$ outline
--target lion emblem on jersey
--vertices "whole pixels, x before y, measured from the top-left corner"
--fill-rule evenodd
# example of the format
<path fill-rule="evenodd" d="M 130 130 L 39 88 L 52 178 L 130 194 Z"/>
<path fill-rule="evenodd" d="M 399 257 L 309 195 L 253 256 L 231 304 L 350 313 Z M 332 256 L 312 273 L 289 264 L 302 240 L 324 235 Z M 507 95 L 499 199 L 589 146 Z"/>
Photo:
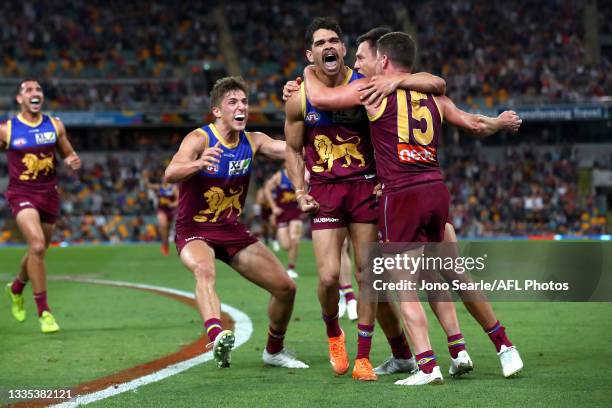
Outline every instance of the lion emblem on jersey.
<path fill-rule="evenodd" d="M 230 189 L 230 195 L 226 196 L 224 190 L 216 186 L 211 188 L 206 192 L 203 195 L 208 205 L 208 209 L 199 211 L 198 215 L 193 217 L 194 221 L 199 222 L 216 222 L 220 214 L 229 209 L 227 216 L 231 215 L 235 208 L 238 217 L 242 212 L 242 208 L 240 202 L 240 196 L 243 192 L 242 186 L 236 191 Z M 207 215 L 214 214 L 213 218 L 209 220 Z"/>
<path fill-rule="evenodd" d="M 48 156 L 41 153 L 39 158 L 36 154 L 28 153 L 24 155 L 21 161 L 27 169 L 19 176 L 20 180 L 36 180 L 40 172 L 44 172 L 44 175 L 48 175 L 52 171 L 54 170 L 54 156 L 51 152 Z"/>
<path fill-rule="evenodd" d="M 295 193 L 293 192 L 288 191 L 284 191 L 280 199 L 280 202 L 286 204 L 284 203 L 289 203 L 297 200 L 295 198 Z"/>
<path fill-rule="evenodd" d="M 365 167 L 365 161 L 363 155 L 357 150 L 357 145 L 360 141 L 359 136 L 354 136 L 347 139 L 346 140 L 337 135 L 336 137 L 342 144 L 336 145 L 325 135 L 316 135 L 314 142 L 314 146 L 319 156 L 319 160 L 315 163 L 318 165 L 312 167 L 313 172 L 331 172 L 333 164 L 336 160 L 344 159 L 344 163 L 341 166 L 345 168 L 350 166 L 353 159 L 360 161 L 359 167 Z M 347 143 L 351 139 L 356 139 L 357 143 Z M 325 164 L 327 168 L 325 169 Z"/>

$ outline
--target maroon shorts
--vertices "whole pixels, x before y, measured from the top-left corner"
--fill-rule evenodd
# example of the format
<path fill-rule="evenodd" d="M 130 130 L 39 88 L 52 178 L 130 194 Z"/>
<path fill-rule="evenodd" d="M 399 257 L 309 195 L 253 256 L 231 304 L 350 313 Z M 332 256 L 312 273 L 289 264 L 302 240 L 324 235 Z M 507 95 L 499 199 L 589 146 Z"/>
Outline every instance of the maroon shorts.
<path fill-rule="evenodd" d="M 176 229 L 175 243 L 179 254 L 188 243 L 194 240 L 200 240 L 206 242 L 214 251 L 216 258 L 228 264 L 233 256 L 241 250 L 258 241 L 244 225 L 240 223 L 236 223 L 213 228 L 203 228 L 200 226 L 177 226 Z"/>
<path fill-rule="evenodd" d="M 420 242 L 443 242 L 445 226 L 448 219 L 450 203 L 450 195 L 446 186 L 443 182 L 435 182 L 421 185 L 405 189 L 401 191 L 389 194 L 384 194 L 381 199 L 379 209 L 380 217 L 378 222 L 379 236 L 382 242 L 403 242 L 407 243 Z"/>
<path fill-rule="evenodd" d="M 157 210 L 158 213 L 164 213 L 170 225 L 173 221 L 175 217 L 176 213 L 176 209 L 163 207 L 158 207 Z"/>
<path fill-rule="evenodd" d="M 60 203 L 59 194 L 56 189 L 41 193 L 37 193 L 9 190 L 5 194 L 6 199 L 11 209 L 12 214 L 16 217 L 21 210 L 28 208 L 32 208 L 37 210 L 40 217 L 41 223 L 51 224 L 55 224 L 59 215 L 60 209 Z"/>
<path fill-rule="evenodd" d="M 309 194 L 319 203 L 320 207 L 318 212 L 313 215 L 311 222 L 311 230 L 331 229 L 345 227 L 352 223 L 376 223 L 378 219 L 378 215 L 376 198 L 373 192 L 376 182 L 367 181 L 361 182 L 350 181 L 352 182 L 344 182 L 325 184 L 315 184 L 311 186 Z"/>
<path fill-rule="evenodd" d="M 276 217 L 277 228 L 283 228 L 288 226 L 291 221 L 296 220 L 301 220 L 304 218 L 304 214 L 297 206 L 292 208 L 285 208 L 281 214 Z"/>

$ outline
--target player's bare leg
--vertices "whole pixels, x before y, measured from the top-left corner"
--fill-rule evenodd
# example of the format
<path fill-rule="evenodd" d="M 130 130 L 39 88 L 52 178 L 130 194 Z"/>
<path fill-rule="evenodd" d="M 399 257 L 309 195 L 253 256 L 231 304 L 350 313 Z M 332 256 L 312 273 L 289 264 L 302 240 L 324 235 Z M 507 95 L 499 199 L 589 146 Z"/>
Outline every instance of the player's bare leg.
<path fill-rule="evenodd" d="M 348 238 L 344 240 L 341 252 L 341 260 L 339 281 L 341 294 L 339 304 L 339 318 L 342 318 L 347 311 L 350 320 L 357 320 L 358 316 L 357 306 L 357 302 L 352 284 L 352 261 L 350 255 L 350 246 Z"/>
<path fill-rule="evenodd" d="M 195 294 L 199 312 L 204 323 L 204 327 L 210 340 L 213 344 L 213 354 L 219 368 L 225 368 L 230 366 L 231 360 L 230 352 L 234 344 L 234 334 L 228 330 L 223 330 L 221 320 L 220 302 L 215 289 L 216 280 L 215 257 L 213 249 L 203 241 L 199 240 L 195 240 L 188 243 L 180 252 L 180 258 L 183 263 L 193 274 L 196 281 Z"/>
<path fill-rule="evenodd" d="M 380 301 L 377 306 L 377 321 L 385 335 L 392 351 L 392 355 L 388 358 L 380 365 L 373 370 L 377 375 L 381 375 L 399 373 L 411 373 L 417 369 L 416 361 L 411 351 L 404 331 L 399 312 L 394 304 L 390 301 Z"/>
<path fill-rule="evenodd" d="M 231 260 L 231 266 L 244 276 L 248 280 L 263 288 L 271 294 L 268 311 L 270 321 L 268 341 L 263 353 L 263 361 L 269 365 L 291 368 L 309 368 L 306 364 L 298 360 L 284 349 L 284 338 L 292 313 L 296 291 L 296 285 L 288 276 L 279 261 L 265 245 L 259 241 L 238 252 Z"/>
<path fill-rule="evenodd" d="M 297 278 L 298 276 L 297 272 L 295 271 L 299 249 L 299 245 L 301 238 L 303 234 L 303 222 L 300 220 L 293 220 L 289 222 L 289 239 L 290 243 L 288 251 L 288 266 L 287 271 L 289 276 L 293 278 Z"/>
<path fill-rule="evenodd" d="M 505 330 L 497 318 L 490 303 L 483 294 L 478 294 L 483 300 L 475 301 L 472 299 L 474 296 L 467 298 L 466 293 L 460 291 L 458 293 L 462 299 L 465 307 L 487 334 L 494 345 L 499 356 L 504 377 L 510 377 L 519 373 L 523 367 L 523 363 L 518 351 L 506 335 Z M 445 224 L 444 243 L 457 243 L 456 234 L 454 228 L 450 223 Z M 448 250 L 455 251 L 451 256 L 459 257 L 458 247 L 454 246 L 449 246 Z"/>
<path fill-rule="evenodd" d="M 44 260 L 48 246 L 50 243 L 53 232 L 54 226 L 50 224 L 42 224 L 40 218 L 38 211 L 32 208 L 26 208 L 18 213 L 16 219 L 19 228 L 28 245 L 27 257 L 25 259 L 25 270 L 32 285 L 32 289 L 37 307 L 42 333 L 51 333 L 59 331 L 59 327 L 56 322 L 51 312 L 47 302 L 46 271 Z M 22 275 L 24 271 L 23 264 L 19 275 Z"/>
<path fill-rule="evenodd" d="M 349 232 L 355 253 L 356 273 L 355 273 L 360 289 L 360 295 L 358 305 L 358 348 L 353 375 L 354 379 L 370 381 L 378 379 L 369 360 L 372 338 L 374 331 L 374 326 L 376 315 L 377 300 L 373 298 L 373 293 L 368 291 L 362 284 L 366 268 L 367 256 L 365 252 L 367 250 L 367 246 L 377 240 L 377 224 L 354 223 L 349 226 Z"/>
<path fill-rule="evenodd" d="M 169 256 L 169 238 L 170 224 L 168 218 L 164 212 L 159 211 L 157 212 L 158 228 L 160 236 L 162 242 L 161 251 L 164 256 Z"/>
<path fill-rule="evenodd" d="M 418 367 L 418 371 L 414 374 L 405 379 L 394 382 L 398 385 L 411 385 L 438 384 L 443 381 L 439 366 L 437 364 L 436 357 L 432 349 L 429 337 L 427 317 L 419 299 L 417 291 L 412 291 L 405 294 L 405 297 L 400 300 L 400 312 L 413 346 Z M 399 282 L 402 279 L 409 279 L 418 282 L 421 271 L 410 271 L 410 274 L 403 270 L 392 270 L 390 271 L 395 282 Z M 411 250 L 405 252 L 408 257 L 420 257 L 423 251 L 423 247 Z"/>
<path fill-rule="evenodd" d="M 330 360 L 334 372 L 338 375 L 345 374 L 349 369 L 348 355 L 346 351 L 344 334 L 340 328 L 338 321 L 340 255 L 342 244 L 346 236 L 346 228 L 316 230 L 312 231 L 312 241 L 319 275 L 318 296 L 322 309 L 323 319 L 326 325 L 326 331 L 328 339 Z"/>

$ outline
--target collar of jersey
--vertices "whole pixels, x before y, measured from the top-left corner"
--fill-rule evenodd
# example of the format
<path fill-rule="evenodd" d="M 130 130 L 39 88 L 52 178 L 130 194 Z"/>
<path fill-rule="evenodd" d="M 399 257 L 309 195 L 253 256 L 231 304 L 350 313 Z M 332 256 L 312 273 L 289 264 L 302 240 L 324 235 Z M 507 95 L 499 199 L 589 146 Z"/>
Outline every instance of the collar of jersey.
<path fill-rule="evenodd" d="M 18 119 L 23 123 L 31 127 L 37 127 L 42 123 L 43 119 L 43 115 L 41 114 L 38 122 L 32 122 L 27 120 L 22 114 L 23 113 L 19 113 L 17 116 Z"/>
<path fill-rule="evenodd" d="M 241 135 L 239 135 L 238 140 L 235 142 L 230 144 L 221 136 L 218 130 L 215 125 L 211 122 L 210 127 L 211 130 L 215 136 L 223 146 L 229 149 L 233 149 L 234 148 L 240 143 Z"/>

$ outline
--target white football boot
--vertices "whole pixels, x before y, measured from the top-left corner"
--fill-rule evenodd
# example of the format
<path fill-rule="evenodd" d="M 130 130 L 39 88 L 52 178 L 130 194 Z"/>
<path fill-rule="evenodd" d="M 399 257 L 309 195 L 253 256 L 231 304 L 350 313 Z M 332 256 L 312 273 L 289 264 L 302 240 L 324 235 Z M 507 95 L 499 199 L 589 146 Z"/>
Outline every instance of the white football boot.
<path fill-rule="evenodd" d="M 504 377 L 508 378 L 515 376 L 519 374 L 523 367 L 523 362 L 520 356 L 518 351 L 515 346 L 508 347 L 504 345 L 502 345 L 499 353 L 498 354 L 501 364 Z"/>
<path fill-rule="evenodd" d="M 473 364 L 469 355 L 466 350 L 461 350 L 458 354 L 457 358 L 451 358 L 451 364 L 449 368 L 449 374 L 453 377 L 458 377 L 469 372 L 473 371 Z"/>
<path fill-rule="evenodd" d="M 309 366 L 296 358 L 296 357 L 286 350 L 284 349 L 279 352 L 275 354 L 271 354 L 264 348 L 262 356 L 263 361 L 267 365 L 278 367 L 291 368 L 300 369 L 305 368 L 309 368 Z"/>
<path fill-rule="evenodd" d="M 431 384 L 435 385 L 443 383 L 443 378 L 439 366 L 435 366 L 430 374 L 427 374 L 420 370 L 405 379 L 396 381 L 395 384 L 398 385 L 404 385 L 408 386 L 423 385 Z"/>

